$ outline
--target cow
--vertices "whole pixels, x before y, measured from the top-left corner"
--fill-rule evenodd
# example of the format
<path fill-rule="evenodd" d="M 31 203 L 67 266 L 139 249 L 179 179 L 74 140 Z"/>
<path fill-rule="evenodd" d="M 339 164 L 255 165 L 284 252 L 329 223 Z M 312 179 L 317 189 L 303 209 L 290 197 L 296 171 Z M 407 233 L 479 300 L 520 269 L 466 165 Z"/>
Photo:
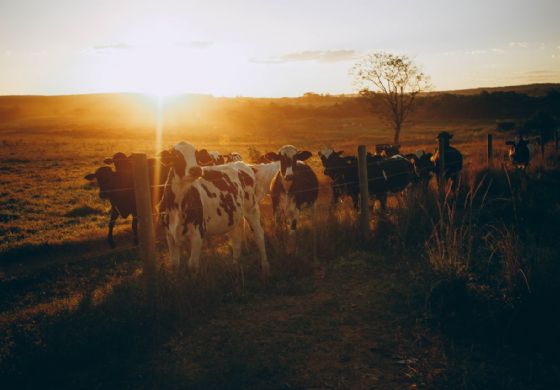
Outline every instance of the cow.
<path fill-rule="evenodd" d="M 241 161 L 243 160 L 241 155 L 240 154 L 236 152 L 232 152 L 228 154 L 224 155 L 223 155 L 216 151 L 210 151 L 208 153 L 212 159 L 212 163 L 207 165 L 221 165 L 234 162 Z"/>
<path fill-rule="evenodd" d="M 433 175 L 434 171 L 434 165 L 431 159 L 433 155 L 432 153 L 427 153 L 422 150 L 417 150 L 414 152 L 404 156 L 412 162 L 417 179 L 417 182 L 424 184 L 426 186 L 428 185 Z"/>
<path fill-rule="evenodd" d="M 378 144 L 375 146 L 376 152 L 376 154 L 387 158 L 400 154 L 400 146 L 398 145 L 386 144 Z"/>
<path fill-rule="evenodd" d="M 118 217 L 125 219 L 132 215 L 132 220 L 131 225 L 133 233 L 133 241 L 136 246 L 138 242 L 137 229 L 137 215 L 131 159 L 123 153 L 119 152 L 114 155 L 113 158 L 103 160 L 107 164 L 115 164 L 115 172 L 111 167 L 105 166 L 99 168 L 93 173 L 87 174 L 84 178 L 89 181 L 96 181 L 99 188 L 99 195 L 101 199 L 108 199 L 111 205 L 107 239 L 110 247 L 114 248 L 115 244 L 113 236 L 114 225 Z M 153 185 L 164 185 L 168 172 L 167 168 L 157 163 L 155 159 L 148 159 L 148 166 L 149 182 Z M 162 191 L 155 191 L 158 197 L 162 197 Z M 159 172 L 155 173 L 157 168 L 159 168 Z"/>
<path fill-rule="evenodd" d="M 509 152 L 508 154 L 513 166 L 524 170 L 528 167 L 531 160 L 536 153 L 537 148 L 535 142 L 531 142 L 531 140 L 526 140 L 521 136 L 512 141 L 506 141 L 506 145 L 510 146 Z"/>
<path fill-rule="evenodd" d="M 369 158 L 367 162 L 368 186 L 369 195 L 377 198 L 380 202 L 382 209 L 386 209 L 387 193 L 400 193 L 416 180 L 416 176 L 414 171 L 414 167 L 411 161 L 400 155 L 395 155 L 389 158 L 378 160 L 376 159 L 371 162 Z"/>
<path fill-rule="evenodd" d="M 355 208 L 358 209 L 359 199 L 359 182 L 357 164 L 357 160 L 355 156 L 342 156 L 343 151 L 335 151 L 328 147 L 317 152 L 320 158 L 324 169 L 324 175 L 330 177 L 332 181 L 331 186 L 333 194 L 333 203 L 337 204 L 343 195 L 347 195 L 351 197 Z"/>
<path fill-rule="evenodd" d="M 236 262 L 240 255 L 242 238 L 242 220 L 246 219 L 253 231 L 261 257 L 261 270 L 264 278 L 269 274 L 269 265 L 266 253 L 263 228 L 260 223 L 260 212 L 256 190 L 256 175 L 254 169 L 242 162 L 236 162 L 224 165 L 200 167 L 197 156 L 200 152 L 192 144 L 181 142 L 169 150 L 166 162 L 171 168 L 164 190 L 163 198 L 159 205 L 160 221 L 165 231 L 172 264 L 178 267 L 182 250 L 186 243 L 190 241 L 191 251 L 187 266 L 196 271 L 199 267 L 200 251 L 206 236 L 229 233 L 232 240 L 233 257 Z"/>
<path fill-rule="evenodd" d="M 450 146 L 450 140 L 452 139 L 453 135 L 445 131 L 439 133 L 436 139 L 442 143 L 444 148 L 445 166 L 445 170 L 443 173 L 443 180 L 446 182 L 451 179 L 452 186 L 452 190 L 456 189 L 463 165 L 463 157 L 460 151 Z M 430 160 L 434 163 L 434 172 L 437 174 L 438 186 L 442 177 L 441 172 L 441 152 L 438 146 Z"/>
<path fill-rule="evenodd" d="M 397 193 L 402 191 L 410 184 L 415 181 L 414 167 L 410 161 L 400 155 L 396 155 L 390 158 L 385 158 L 379 154 L 372 155 L 368 153 L 366 159 L 367 166 L 368 188 L 369 195 L 376 198 L 380 201 L 382 209 L 386 209 L 386 199 L 388 193 Z M 353 198 L 354 207 L 358 210 L 359 188 L 359 183 L 358 162 L 355 156 L 342 157 L 342 151 L 336 152 L 330 148 L 326 148 L 319 152 L 323 165 L 325 169 L 324 173 L 332 179 L 333 196 L 335 203 L 342 194 L 348 195 Z"/>
<path fill-rule="evenodd" d="M 283 213 L 290 225 L 290 235 L 295 241 L 295 234 L 297 225 L 301 210 L 305 206 L 313 206 L 318 197 L 318 180 L 316 175 L 310 167 L 303 162 L 313 155 L 308 151 L 298 151 L 293 145 L 284 145 L 276 152 L 272 152 L 266 153 L 266 158 L 279 163 L 279 170 L 272 180 L 271 189 L 271 193 L 273 212 L 277 219 Z"/>

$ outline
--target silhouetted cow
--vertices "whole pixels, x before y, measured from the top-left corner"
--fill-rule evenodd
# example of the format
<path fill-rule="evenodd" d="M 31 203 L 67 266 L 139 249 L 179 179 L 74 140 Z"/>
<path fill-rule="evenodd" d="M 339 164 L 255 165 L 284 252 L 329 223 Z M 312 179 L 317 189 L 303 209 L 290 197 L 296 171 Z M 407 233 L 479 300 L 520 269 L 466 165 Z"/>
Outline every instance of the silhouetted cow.
<path fill-rule="evenodd" d="M 436 139 L 439 140 L 443 140 L 445 162 L 444 181 L 451 180 L 452 184 L 452 189 L 455 190 L 458 182 L 463 165 L 463 156 L 458 150 L 450 146 L 450 139 L 452 139 L 453 135 L 445 131 L 439 133 Z M 441 161 L 440 154 L 439 145 L 431 159 L 434 164 L 434 170 L 439 184 L 441 176 Z"/>
<path fill-rule="evenodd" d="M 131 159 L 123 153 L 119 152 L 114 155 L 113 158 L 104 160 L 105 163 L 115 165 L 115 172 L 108 166 L 97 169 L 96 172 L 86 175 L 85 179 L 91 181 L 96 180 L 100 191 L 100 199 L 109 199 L 111 206 L 107 240 L 110 246 L 115 247 L 113 236 L 113 231 L 115 223 L 118 217 L 125 219 L 132 215 L 132 227 L 134 244 L 138 243 L 137 232 L 137 213 L 135 199 Z M 148 171 L 150 184 L 155 185 L 163 185 L 168 175 L 169 169 L 162 165 L 157 163 L 156 159 L 148 159 Z M 163 191 L 159 190 L 152 193 L 161 197 Z M 156 175 L 156 168 L 160 171 Z"/>
<path fill-rule="evenodd" d="M 514 167 L 518 167 L 525 170 L 536 153 L 537 147 L 536 143 L 529 140 L 525 140 L 522 136 L 513 141 L 507 141 L 506 144 L 510 146 L 509 153 L 509 157 Z"/>
<path fill-rule="evenodd" d="M 342 156 L 343 151 L 335 151 L 330 148 L 326 148 L 318 152 L 324 169 L 324 175 L 328 176 L 331 180 L 331 186 L 333 194 L 333 204 L 339 203 L 340 198 L 344 195 L 351 196 L 354 206 L 357 210 L 359 203 L 359 183 L 357 159 L 355 156 Z"/>
<path fill-rule="evenodd" d="M 418 181 L 419 182 L 425 185 L 428 185 L 433 175 L 434 171 L 434 165 L 431 159 L 433 155 L 432 153 L 427 153 L 422 150 L 418 150 L 413 153 L 404 156 L 409 159 L 413 163 L 415 173 Z"/>

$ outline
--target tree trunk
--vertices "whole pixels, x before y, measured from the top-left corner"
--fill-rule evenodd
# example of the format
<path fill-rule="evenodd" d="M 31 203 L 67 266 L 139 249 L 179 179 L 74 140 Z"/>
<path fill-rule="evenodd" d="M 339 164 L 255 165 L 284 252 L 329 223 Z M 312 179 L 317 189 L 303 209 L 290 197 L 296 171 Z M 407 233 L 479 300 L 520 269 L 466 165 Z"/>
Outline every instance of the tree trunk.
<path fill-rule="evenodd" d="M 398 146 L 400 142 L 400 138 L 401 126 L 402 125 L 398 124 L 396 125 L 395 126 L 395 131 L 393 145 Z"/>

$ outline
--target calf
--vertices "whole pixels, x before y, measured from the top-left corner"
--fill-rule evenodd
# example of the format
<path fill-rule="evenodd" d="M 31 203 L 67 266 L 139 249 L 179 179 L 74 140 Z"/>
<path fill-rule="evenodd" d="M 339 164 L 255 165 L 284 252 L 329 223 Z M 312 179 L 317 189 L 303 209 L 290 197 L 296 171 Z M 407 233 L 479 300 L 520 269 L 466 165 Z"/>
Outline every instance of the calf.
<path fill-rule="evenodd" d="M 536 144 L 530 140 L 526 140 L 521 136 L 514 141 L 507 141 L 506 144 L 510 146 L 509 153 L 509 157 L 511 161 L 513 166 L 520 168 L 524 170 L 528 167 L 531 160 L 534 156 L 536 152 Z"/>
<path fill-rule="evenodd" d="M 433 155 L 432 153 L 427 153 L 422 150 L 418 150 L 413 153 L 404 156 L 411 161 L 413 165 L 416 176 L 418 182 L 423 184 L 427 186 L 432 178 L 434 170 L 434 165 L 431 159 Z"/>
<path fill-rule="evenodd" d="M 264 232 L 260 223 L 260 211 L 256 191 L 256 178 L 254 170 L 242 162 L 237 162 L 220 166 L 200 167 L 196 156 L 199 152 L 191 145 L 182 141 L 169 151 L 167 160 L 171 167 L 171 171 L 166 182 L 163 198 L 159 206 L 162 224 L 165 230 L 172 263 L 176 266 L 180 263 L 181 252 L 186 243 L 190 241 L 191 251 L 188 262 L 189 268 L 198 269 L 201 249 L 204 238 L 209 235 L 230 233 L 232 240 L 233 256 L 236 261 L 240 254 L 242 238 L 242 228 L 241 221 L 245 218 L 253 230 L 261 256 L 262 276 L 267 276 L 269 272 L 264 240 Z"/>
<path fill-rule="evenodd" d="M 347 195 L 351 197 L 355 208 L 358 209 L 359 197 L 359 181 L 357 164 L 357 160 L 355 156 L 342 156 L 343 151 L 336 152 L 330 148 L 326 148 L 318 152 L 324 169 L 324 174 L 332 179 L 331 186 L 333 194 L 333 203 L 337 204 L 343 195 Z"/>
<path fill-rule="evenodd" d="M 312 156 L 309 151 L 298 151 L 293 145 L 285 145 L 279 149 L 277 153 L 272 152 L 266 153 L 266 158 L 270 160 L 279 162 L 279 169 L 272 181 L 271 188 L 271 193 L 273 209 L 273 213 L 278 217 L 282 211 L 290 224 L 290 233 L 295 239 L 295 232 L 301 210 L 305 205 L 311 206 L 316 202 L 318 195 L 318 180 L 316 175 L 310 167 L 303 162 Z"/>
<path fill-rule="evenodd" d="M 443 175 L 444 181 L 451 180 L 452 184 L 452 190 L 455 190 L 458 182 L 463 165 L 463 157 L 460 151 L 450 146 L 450 140 L 452 139 L 453 135 L 445 131 L 439 133 L 436 138 L 439 142 L 441 139 L 444 148 L 445 168 Z M 438 185 L 440 184 L 441 176 L 441 152 L 438 147 L 431 159 L 434 164 L 434 171 L 437 175 Z"/>

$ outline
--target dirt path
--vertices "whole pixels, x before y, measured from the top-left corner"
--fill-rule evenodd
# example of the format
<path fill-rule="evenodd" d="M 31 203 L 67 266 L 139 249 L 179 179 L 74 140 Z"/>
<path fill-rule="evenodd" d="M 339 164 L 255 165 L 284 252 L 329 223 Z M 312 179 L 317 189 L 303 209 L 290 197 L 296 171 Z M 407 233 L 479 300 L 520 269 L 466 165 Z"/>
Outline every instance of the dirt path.
<path fill-rule="evenodd" d="M 414 281 L 396 267 L 388 267 L 386 261 L 360 252 L 338 260 L 326 268 L 326 274 L 316 277 L 289 295 L 283 292 L 258 296 L 245 303 L 229 305 L 221 310 L 207 323 L 188 334 L 176 336 L 131 375 L 138 381 L 133 385 L 148 388 L 314 388 L 357 389 L 382 388 L 393 389 L 408 388 L 422 378 L 412 375 L 421 356 L 416 344 L 417 335 L 414 325 L 424 298 L 412 285 Z"/>

